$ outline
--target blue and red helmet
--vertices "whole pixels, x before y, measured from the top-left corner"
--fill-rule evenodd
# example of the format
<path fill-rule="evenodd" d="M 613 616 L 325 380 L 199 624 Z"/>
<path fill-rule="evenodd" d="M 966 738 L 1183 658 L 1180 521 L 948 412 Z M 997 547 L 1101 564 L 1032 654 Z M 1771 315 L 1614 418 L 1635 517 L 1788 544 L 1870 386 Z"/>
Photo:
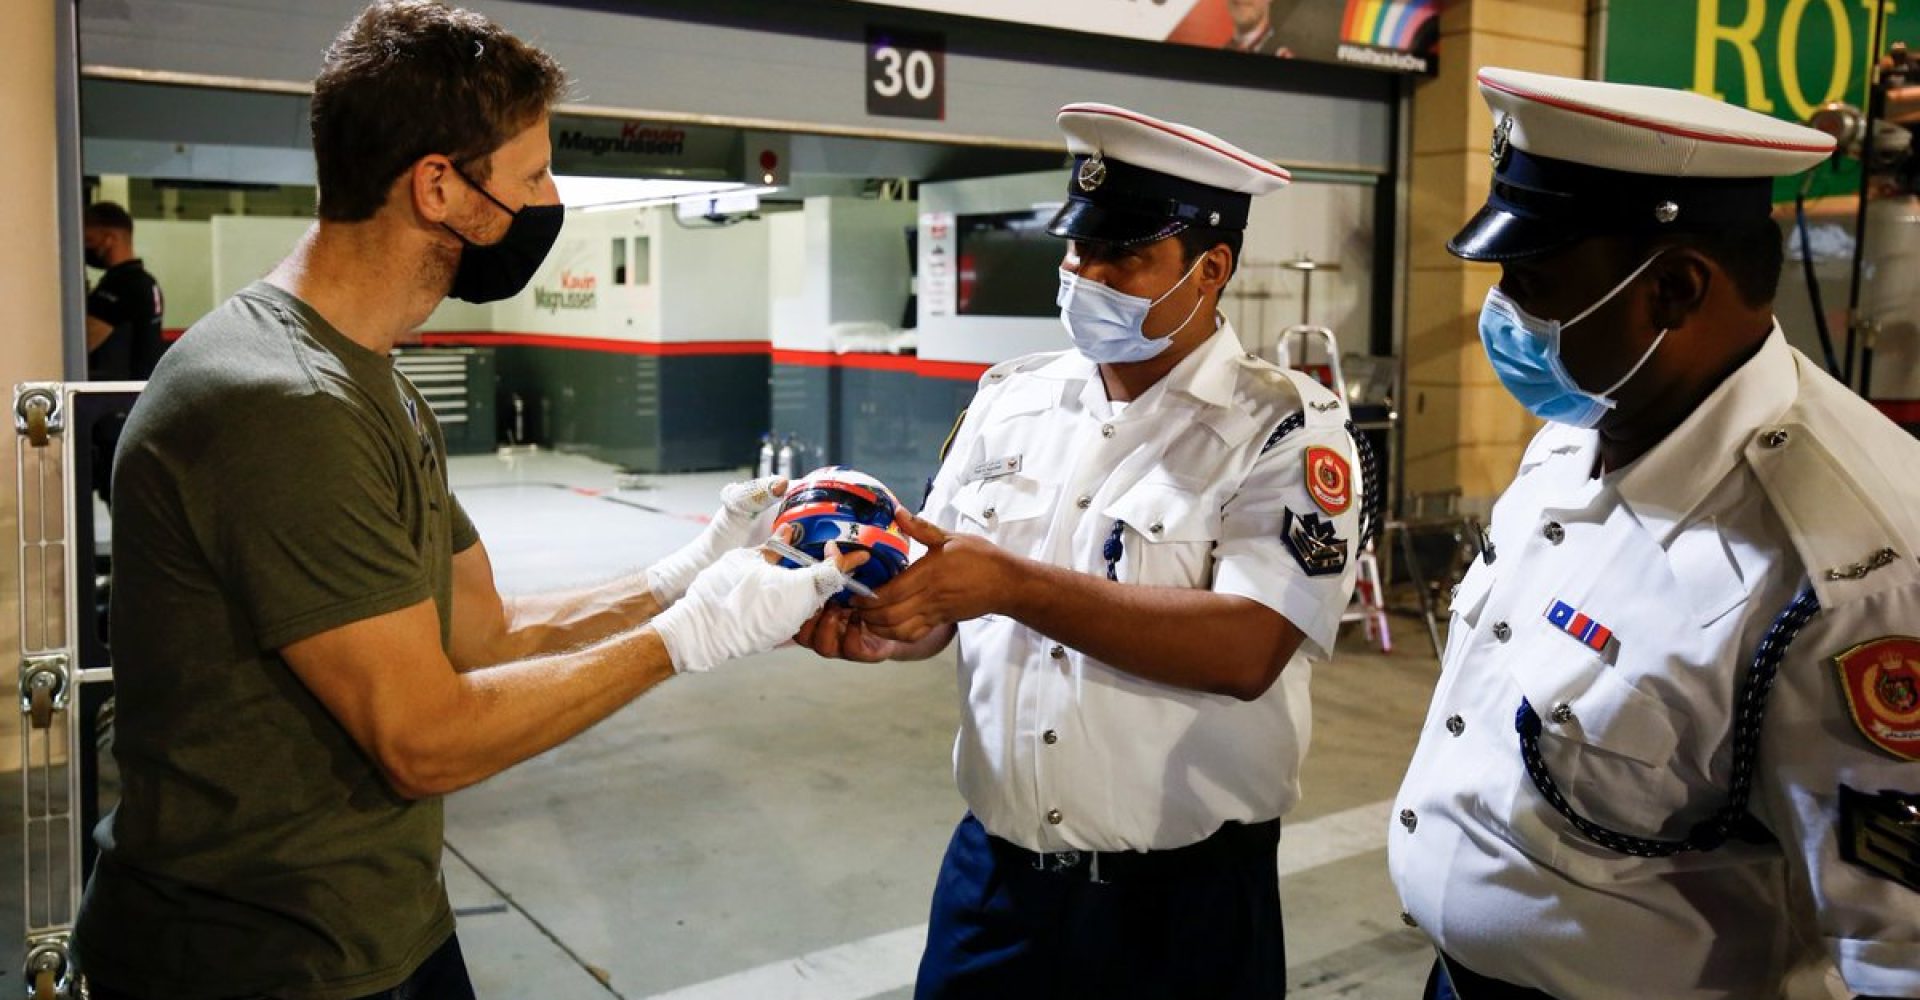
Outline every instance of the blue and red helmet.
<path fill-rule="evenodd" d="M 824 559 L 827 543 L 836 543 L 842 552 L 867 551 L 871 557 L 853 573 L 853 579 L 871 588 L 879 588 L 906 568 L 908 557 L 908 540 L 897 530 L 894 520 L 899 504 L 892 491 L 875 478 L 849 468 L 828 465 L 792 482 L 773 525 L 776 536 L 785 534 L 790 524 L 799 527 L 800 536 L 794 547 L 816 558 Z M 832 599 L 845 605 L 852 593 L 844 589 Z M 795 566 L 788 559 L 782 565 Z"/>

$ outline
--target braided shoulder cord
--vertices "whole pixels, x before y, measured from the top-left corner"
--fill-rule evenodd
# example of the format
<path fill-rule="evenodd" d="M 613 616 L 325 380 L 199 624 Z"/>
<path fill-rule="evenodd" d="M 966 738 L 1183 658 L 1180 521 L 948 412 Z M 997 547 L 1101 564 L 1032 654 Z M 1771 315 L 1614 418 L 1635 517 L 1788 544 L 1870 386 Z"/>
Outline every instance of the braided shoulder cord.
<path fill-rule="evenodd" d="M 1348 421 L 1344 426 L 1354 442 L 1363 472 L 1365 487 L 1362 498 L 1360 537 L 1357 541 L 1356 551 L 1364 551 L 1377 535 L 1383 502 L 1384 485 L 1380 478 L 1379 462 L 1369 439 L 1361 432 L 1356 429 L 1352 421 Z"/>
<path fill-rule="evenodd" d="M 1748 812 L 1768 698 L 1780 664 L 1795 638 L 1820 609 L 1817 598 L 1810 586 L 1801 592 L 1775 619 L 1758 648 L 1738 697 L 1734 723 L 1732 775 L 1726 804 L 1714 814 L 1693 827 L 1684 839 L 1676 841 L 1636 837 L 1601 826 L 1576 812 L 1553 780 L 1539 746 L 1542 721 L 1524 698 L 1515 717 L 1522 759 L 1537 790 L 1579 833 L 1599 846 L 1623 854 L 1652 858 L 1717 849 L 1750 818 Z"/>
<path fill-rule="evenodd" d="M 1124 554 L 1124 542 L 1123 537 L 1126 526 L 1124 521 L 1116 520 L 1110 534 L 1103 545 L 1102 554 L 1107 563 L 1106 576 L 1108 580 L 1118 582 L 1117 570 L 1118 564 Z"/>

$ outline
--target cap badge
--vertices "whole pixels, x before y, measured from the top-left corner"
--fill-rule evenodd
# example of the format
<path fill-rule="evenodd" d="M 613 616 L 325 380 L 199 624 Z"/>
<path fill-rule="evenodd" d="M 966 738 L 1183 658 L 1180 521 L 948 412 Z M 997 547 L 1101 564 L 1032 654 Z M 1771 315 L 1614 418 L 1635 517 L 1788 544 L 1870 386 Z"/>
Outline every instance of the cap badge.
<path fill-rule="evenodd" d="M 1077 184 L 1082 191 L 1091 192 L 1100 187 L 1107 179 L 1108 169 L 1102 156 L 1096 153 L 1083 162 L 1077 174 Z"/>
<path fill-rule="evenodd" d="M 1663 224 L 1670 223 L 1676 220 L 1680 211 L 1679 206 L 1671 201 L 1665 201 L 1656 206 L 1654 213 L 1656 220 Z"/>
<path fill-rule="evenodd" d="M 1510 146 L 1510 136 L 1514 122 L 1510 115 L 1503 115 L 1496 125 L 1493 133 L 1490 154 L 1490 160 L 1496 169 L 1502 165 L 1507 157 Z"/>

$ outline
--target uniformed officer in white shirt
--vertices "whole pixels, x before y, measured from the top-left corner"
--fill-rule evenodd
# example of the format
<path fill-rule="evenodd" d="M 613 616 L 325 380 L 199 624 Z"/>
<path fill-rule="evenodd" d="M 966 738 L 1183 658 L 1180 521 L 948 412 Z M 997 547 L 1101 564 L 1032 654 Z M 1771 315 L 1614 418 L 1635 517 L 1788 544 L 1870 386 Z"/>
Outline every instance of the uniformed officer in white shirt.
<path fill-rule="evenodd" d="M 863 660 L 928 658 L 958 637 L 962 720 L 955 748 L 956 778 L 970 811 L 955 833 L 938 880 L 917 997 L 1279 997 L 1286 987 L 1276 862 L 1279 819 L 1294 803 L 1309 730 L 1308 660 L 1327 656 L 1352 589 L 1365 493 L 1343 402 L 1316 381 L 1249 355 L 1216 307 L 1235 267 L 1253 196 L 1282 188 L 1288 172 L 1200 130 L 1114 107 L 1079 103 L 1058 115 L 1075 161 L 1065 204 L 1048 228 L 1066 241 L 1058 303 L 1074 349 L 1012 359 L 989 370 L 950 445 L 923 512 L 904 526 L 929 551 L 853 614 L 828 614 L 801 637 L 821 653 Z"/>
<path fill-rule="evenodd" d="M 1833 146 L 1826 135 L 1687 92 L 1565 79 L 1489 67 L 1478 78 L 1495 120 L 1493 188 L 1484 208 L 1448 245 L 1458 257 L 1502 265 L 1478 326 L 1500 381 L 1545 424 L 1492 513 L 1490 543 L 1456 591 L 1443 670 L 1390 826 L 1390 869 L 1408 917 L 1442 953 L 1427 996 L 1757 1000 L 1781 996 L 1790 979 L 1836 974 L 1853 995 L 1920 997 L 1920 537 L 1920 445 L 1788 344 L 1771 313 L 1783 242 L 1770 214 L 1772 181 L 1821 164 Z"/>

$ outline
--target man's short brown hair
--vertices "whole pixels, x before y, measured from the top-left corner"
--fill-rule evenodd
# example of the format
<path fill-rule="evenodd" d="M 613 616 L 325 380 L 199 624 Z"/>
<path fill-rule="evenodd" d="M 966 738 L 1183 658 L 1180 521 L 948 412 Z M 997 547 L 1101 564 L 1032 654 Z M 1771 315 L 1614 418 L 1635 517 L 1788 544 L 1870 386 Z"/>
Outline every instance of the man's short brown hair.
<path fill-rule="evenodd" d="M 566 89 L 566 74 L 548 54 L 518 39 L 480 15 L 431 0 L 375 0 L 332 41 L 314 86 L 310 122 L 319 186 L 319 216 L 324 220 L 347 222 L 369 219 L 381 208 L 395 179 L 422 157 L 436 153 L 445 155 L 480 183 L 490 174 L 487 157 L 550 110 Z"/>
<path fill-rule="evenodd" d="M 83 218 L 83 226 L 89 228 L 104 228 L 122 231 L 131 234 L 134 228 L 133 219 L 125 208 L 114 202 L 101 201 L 92 203 L 85 207 Z"/>

